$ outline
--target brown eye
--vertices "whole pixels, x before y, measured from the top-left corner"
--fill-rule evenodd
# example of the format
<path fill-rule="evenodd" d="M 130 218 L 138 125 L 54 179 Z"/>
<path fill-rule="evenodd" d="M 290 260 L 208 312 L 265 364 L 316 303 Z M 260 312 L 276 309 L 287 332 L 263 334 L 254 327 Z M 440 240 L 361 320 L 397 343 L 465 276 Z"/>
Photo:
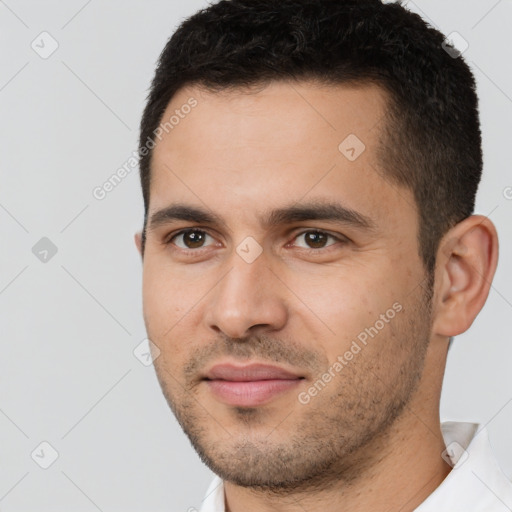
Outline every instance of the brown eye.
<path fill-rule="evenodd" d="M 300 247 L 311 249 L 321 249 L 329 246 L 339 240 L 335 237 L 325 232 L 319 231 L 307 231 L 300 234 L 296 237 L 296 241 L 300 241 L 300 239 L 304 239 L 302 244 L 295 242 Z M 332 242 L 328 243 L 330 239 Z"/>
<path fill-rule="evenodd" d="M 175 235 L 170 241 L 182 249 L 196 249 L 205 246 L 205 241 L 209 238 L 213 239 L 212 237 L 203 231 L 199 230 L 185 230 Z"/>
<path fill-rule="evenodd" d="M 324 233 L 314 232 L 309 233 L 305 234 L 305 240 L 308 245 L 313 248 L 319 248 L 324 247 L 328 240 L 328 236 Z"/>

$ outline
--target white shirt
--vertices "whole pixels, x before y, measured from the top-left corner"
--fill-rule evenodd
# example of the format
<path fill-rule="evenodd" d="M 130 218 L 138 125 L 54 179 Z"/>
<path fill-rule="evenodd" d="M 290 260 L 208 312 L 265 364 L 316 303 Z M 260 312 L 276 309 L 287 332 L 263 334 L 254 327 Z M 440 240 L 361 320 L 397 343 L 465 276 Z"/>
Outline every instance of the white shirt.
<path fill-rule="evenodd" d="M 512 512 L 512 483 L 505 475 L 499 466 L 489 443 L 488 434 L 485 427 L 479 429 L 479 424 L 459 422 L 444 422 L 441 426 L 446 449 L 442 456 L 453 466 L 451 471 L 436 489 L 420 506 L 416 508 L 414 512 Z M 225 512 L 224 495 L 224 487 L 222 481 L 217 475 L 210 485 L 205 496 L 200 512 Z"/>

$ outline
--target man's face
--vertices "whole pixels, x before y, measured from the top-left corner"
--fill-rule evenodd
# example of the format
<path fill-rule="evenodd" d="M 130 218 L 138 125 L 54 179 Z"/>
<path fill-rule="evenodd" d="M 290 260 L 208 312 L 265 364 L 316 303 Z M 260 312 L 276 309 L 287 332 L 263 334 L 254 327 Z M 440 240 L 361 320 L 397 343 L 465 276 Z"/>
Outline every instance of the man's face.
<path fill-rule="evenodd" d="M 358 87 L 276 83 L 257 91 L 209 93 L 193 86 L 180 91 L 169 105 L 162 122 L 167 121 L 178 110 L 182 115 L 154 149 L 143 279 L 144 315 L 148 336 L 161 352 L 154 365 L 166 399 L 201 457 L 220 476 L 239 485 L 277 488 L 317 482 L 352 467 L 370 440 L 390 426 L 423 383 L 422 370 L 430 334 L 430 319 L 422 286 L 425 277 L 417 246 L 417 212 L 411 191 L 388 182 L 376 156 L 385 110 L 385 96 L 377 86 Z M 198 218 L 191 209 L 202 210 L 212 218 Z M 198 103 L 193 109 L 183 108 L 192 96 Z M 181 207 L 163 214 L 168 207 Z"/>

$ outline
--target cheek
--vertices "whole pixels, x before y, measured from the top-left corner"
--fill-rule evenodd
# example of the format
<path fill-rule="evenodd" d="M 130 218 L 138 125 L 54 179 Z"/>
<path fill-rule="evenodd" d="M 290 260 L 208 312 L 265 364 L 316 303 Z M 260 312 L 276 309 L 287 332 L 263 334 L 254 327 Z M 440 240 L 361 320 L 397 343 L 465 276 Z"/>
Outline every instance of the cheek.
<path fill-rule="evenodd" d="M 218 277 L 217 273 L 210 277 L 204 273 L 200 275 L 187 273 L 182 269 L 172 268 L 164 262 L 157 262 L 155 257 L 151 262 L 148 258 L 144 271 L 143 282 L 143 307 L 146 330 L 150 339 L 157 345 L 161 352 L 161 363 L 175 375 L 179 375 L 177 370 L 189 361 L 191 352 L 201 347 L 206 340 L 206 336 L 199 334 L 205 304 L 208 298 L 208 292 L 214 285 Z"/>
<path fill-rule="evenodd" d="M 179 283 L 172 274 L 163 270 L 154 271 L 155 267 L 148 266 L 144 269 L 143 284 L 143 305 L 144 317 L 149 337 L 162 349 L 162 345 L 161 341 L 169 338 L 174 332 L 188 310 L 186 306 L 187 300 Z"/>
<path fill-rule="evenodd" d="M 306 324 L 306 329 L 320 341 L 330 360 L 343 353 L 358 335 L 379 321 L 380 316 L 390 309 L 400 296 L 400 283 L 385 271 L 376 272 L 369 268 L 357 268 L 353 267 L 330 269 L 328 273 L 312 275 L 306 277 L 296 274 L 289 277 L 290 288 L 293 289 L 298 299 L 296 312 L 299 324 Z"/>

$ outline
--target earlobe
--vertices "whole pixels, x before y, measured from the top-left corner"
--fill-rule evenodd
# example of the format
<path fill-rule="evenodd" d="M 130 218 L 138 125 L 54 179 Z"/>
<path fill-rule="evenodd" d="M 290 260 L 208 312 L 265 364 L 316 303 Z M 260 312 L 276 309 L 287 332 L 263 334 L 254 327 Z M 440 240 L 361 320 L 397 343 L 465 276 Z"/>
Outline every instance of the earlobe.
<path fill-rule="evenodd" d="M 142 232 L 136 232 L 134 236 L 135 244 L 141 257 L 142 257 Z"/>
<path fill-rule="evenodd" d="M 436 274 L 436 289 L 433 325 L 433 332 L 441 336 L 450 337 L 460 334 L 468 329 L 482 308 L 487 298 L 496 269 L 498 256 L 498 240 L 496 230 L 492 222 L 486 217 L 479 215 L 472 215 L 451 228 L 441 241 L 437 255 Z"/>

